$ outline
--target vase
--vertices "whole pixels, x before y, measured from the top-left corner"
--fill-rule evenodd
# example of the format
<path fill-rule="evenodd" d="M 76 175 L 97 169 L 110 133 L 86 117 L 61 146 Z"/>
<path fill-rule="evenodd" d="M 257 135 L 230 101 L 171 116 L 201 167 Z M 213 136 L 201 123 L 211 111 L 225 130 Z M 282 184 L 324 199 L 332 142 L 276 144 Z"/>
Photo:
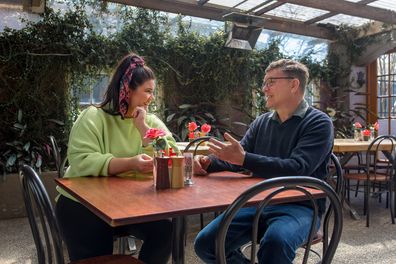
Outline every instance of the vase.
<path fill-rule="evenodd" d="M 155 187 L 157 190 L 162 189 L 169 189 L 170 187 L 169 171 L 168 168 L 169 157 L 165 156 L 163 157 L 159 156 L 155 156 L 154 159 L 153 166 L 154 183 Z"/>
<path fill-rule="evenodd" d="M 357 141 L 362 141 L 362 137 L 361 130 L 359 129 L 354 129 L 354 140 Z"/>

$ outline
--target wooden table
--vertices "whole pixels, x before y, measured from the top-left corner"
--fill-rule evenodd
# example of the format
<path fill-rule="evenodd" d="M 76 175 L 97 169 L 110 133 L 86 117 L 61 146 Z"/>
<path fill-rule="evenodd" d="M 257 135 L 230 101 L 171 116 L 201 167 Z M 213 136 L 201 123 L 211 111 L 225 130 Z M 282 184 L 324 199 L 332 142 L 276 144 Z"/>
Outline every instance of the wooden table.
<path fill-rule="evenodd" d="M 372 141 L 356 141 L 353 139 L 334 139 L 334 143 L 333 150 L 334 153 L 347 153 L 362 152 L 366 152 L 371 142 Z M 392 150 L 392 145 L 391 141 L 387 140 L 386 140 L 380 144 L 379 150 L 387 152 L 391 152 Z"/>
<path fill-rule="evenodd" d="M 174 263 L 184 263 L 184 251 L 185 217 L 189 215 L 225 210 L 234 200 L 237 196 L 249 187 L 263 180 L 262 178 L 254 178 L 241 174 L 229 172 L 212 173 L 203 177 L 193 177 L 194 185 L 179 189 L 155 190 L 151 179 L 144 180 L 116 177 L 83 177 L 56 179 L 57 183 L 75 197 L 95 214 L 113 227 L 131 224 L 158 220 L 172 217 L 174 230 L 173 235 L 173 251 L 172 255 Z M 297 191 L 286 191 L 272 198 L 272 203 L 284 203 L 305 200 L 304 195 Z M 249 205 L 257 203 L 269 194 L 268 190 L 250 201 Z M 317 190 L 309 189 L 315 198 L 323 198 L 324 194 Z"/>

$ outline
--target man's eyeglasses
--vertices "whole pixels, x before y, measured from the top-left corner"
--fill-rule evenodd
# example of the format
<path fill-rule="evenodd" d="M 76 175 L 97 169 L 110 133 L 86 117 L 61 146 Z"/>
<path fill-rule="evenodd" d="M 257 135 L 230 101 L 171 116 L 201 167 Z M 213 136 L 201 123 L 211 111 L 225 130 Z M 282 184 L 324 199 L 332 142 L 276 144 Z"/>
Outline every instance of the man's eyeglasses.
<path fill-rule="evenodd" d="M 281 79 L 295 79 L 295 77 L 287 76 L 283 77 L 271 77 L 266 80 L 264 80 L 262 87 L 263 88 L 268 87 L 272 87 L 276 81 L 274 80 Z"/>

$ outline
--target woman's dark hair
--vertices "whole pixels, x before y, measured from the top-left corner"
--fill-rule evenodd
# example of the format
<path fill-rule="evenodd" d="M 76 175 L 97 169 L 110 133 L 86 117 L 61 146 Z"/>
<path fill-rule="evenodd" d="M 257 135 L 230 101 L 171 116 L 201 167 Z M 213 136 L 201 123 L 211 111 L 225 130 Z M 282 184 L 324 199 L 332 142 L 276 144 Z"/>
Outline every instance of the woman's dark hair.
<path fill-rule="evenodd" d="M 130 64 L 134 62 L 134 59 L 141 59 L 139 56 L 133 53 L 130 53 L 121 60 L 118 64 L 114 72 L 110 82 L 105 93 L 103 102 L 98 105 L 97 107 L 102 109 L 106 112 L 112 115 L 120 115 L 119 106 L 119 95 L 121 87 L 120 83 L 122 79 L 124 74 L 130 65 Z M 137 90 L 137 87 L 150 80 L 154 80 L 155 78 L 154 72 L 148 67 L 144 65 L 145 66 L 137 66 L 132 72 L 132 77 L 129 84 L 129 89 L 133 90 Z"/>

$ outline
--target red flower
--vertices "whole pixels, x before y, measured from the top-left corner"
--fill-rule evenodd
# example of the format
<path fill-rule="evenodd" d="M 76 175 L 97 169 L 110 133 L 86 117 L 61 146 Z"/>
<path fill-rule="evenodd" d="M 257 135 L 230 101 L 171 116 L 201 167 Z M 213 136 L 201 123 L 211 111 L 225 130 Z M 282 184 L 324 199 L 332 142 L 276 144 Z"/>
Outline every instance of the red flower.
<path fill-rule="evenodd" d="M 371 131 L 367 129 L 366 129 L 362 131 L 363 136 L 370 136 L 371 135 Z"/>
<path fill-rule="evenodd" d="M 359 122 L 355 122 L 354 127 L 357 128 L 362 128 L 362 126 Z"/>
<path fill-rule="evenodd" d="M 191 132 L 195 131 L 198 127 L 196 123 L 194 122 L 189 122 L 188 125 L 188 130 Z"/>
<path fill-rule="evenodd" d="M 195 137 L 194 132 L 190 132 L 188 135 L 189 140 L 190 139 L 194 139 Z"/>
<path fill-rule="evenodd" d="M 146 140 L 146 138 L 151 139 L 157 139 L 159 137 L 165 136 L 166 134 L 164 130 L 162 129 L 154 128 L 150 128 L 150 129 L 146 131 L 146 133 L 144 137 Z"/>
<path fill-rule="evenodd" d="M 379 130 L 379 126 L 378 122 L 375 122 L 374 127 L 374 128 L 377 132 Z"/>
<path fill-rule="evenodd" d="M 211 126 L 207 124 L 203 124 L 201 127 L 201 131 L 204 133 L 209 133 L 211 130 Z"/>

